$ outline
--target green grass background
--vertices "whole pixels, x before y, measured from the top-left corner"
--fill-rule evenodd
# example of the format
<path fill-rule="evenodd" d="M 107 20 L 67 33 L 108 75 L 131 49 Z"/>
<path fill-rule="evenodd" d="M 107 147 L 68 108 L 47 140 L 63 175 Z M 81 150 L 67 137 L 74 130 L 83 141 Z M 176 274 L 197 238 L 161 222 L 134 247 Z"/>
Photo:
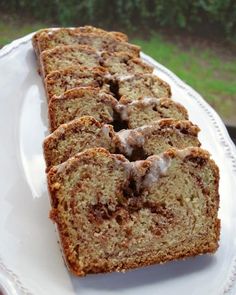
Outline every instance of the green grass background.
<path fill-rule="evenodd" d="M 225 60 L 220 56 L 216 54 L 213 50 L 207 49 L 203 50 L 198 48 L 193 47 L 184 49 L 180 48 L 175 44 L 164 40 L 161 36 L 155 35 L 149 41 L 137 39 L 131 40 L 135 43 L 141 46 L 143 51 L 171 70 L 172 71 L 196 90 L 217 110 L 226 121 L 236 121 L 236 59 L 229 60 Z"/>

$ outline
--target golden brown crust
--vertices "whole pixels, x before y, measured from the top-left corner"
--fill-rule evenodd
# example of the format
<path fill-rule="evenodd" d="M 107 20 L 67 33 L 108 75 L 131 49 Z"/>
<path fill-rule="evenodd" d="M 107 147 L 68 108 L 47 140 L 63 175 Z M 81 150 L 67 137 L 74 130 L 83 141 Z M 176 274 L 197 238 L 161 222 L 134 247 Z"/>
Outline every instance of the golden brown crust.
<path fill-rule="evenodd" d="M 158 121 L 158 123 L 160 127 L 160 129 L 167 127 L 173 126 L 174 128 L 178 129 L 182 132 L 184 133 L 185 131 L 189 134 L 193 136 L 197 136 L 200 131 L 200 129 L 198 126 L 187 120 L 176 120 L 168 118 L 169 119 L 162 119 Z"/>

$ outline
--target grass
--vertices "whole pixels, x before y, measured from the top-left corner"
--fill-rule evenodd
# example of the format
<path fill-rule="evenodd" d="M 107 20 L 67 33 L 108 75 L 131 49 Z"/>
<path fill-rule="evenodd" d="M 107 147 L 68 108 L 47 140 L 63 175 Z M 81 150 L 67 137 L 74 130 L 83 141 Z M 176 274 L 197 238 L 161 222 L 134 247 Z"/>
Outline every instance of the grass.
<path fill-rule="evenodd" d="M 203 96 L 219 113 L 228 123 L 236 123 L 236 85 L 235 81 L 236 73 L 236 59 L 226 60 L 211 49 L 202 49 L 195 47 L 184 49 L 175 44 L 165 40 L 161 36 L 155 35 L 148 40 L 134 39 L 133 42 L 141 46 L 143 51 L 171 70 L 178 76 L 185 81 Z"/>
<path fill-rule="evenodd" d="M 9 43 L 14 40 L 14 39 L 19 38 L 34 31 L 36 31 L 42 28 L 47 26 L 41 23 L 36 23 L 19 25 L 18 20 L 16 23 L 14 20 L 10 20 L 9 22 L 5 20 L 4 21 L 0 19 L 0 48 L 5 45 Z"/>
<path fill-rule="evenodd" d="M 202 95 L 217 111 L 224 119 L 228 123 L 236 124 L 236 85 L 235 81 L 236 73 L 236 58 L 231 58 L 230 60 L 226 60 L 212 49 L 204 49 L 193 46 L 190 48 L 181 48 L 173 42 L 167 41 L 160 35 L 154 35 L 147 40 L 137 39 L 130 40 L 133 42 L 141 46 L 143 51 L 171 70 L 178 76 L 185 81 Z M 47 26 L 42 23 L 22 23 L 17 19 L 4 19 L 3 16 L 0 20 L 0 47 L 10 42 L 15 39 Z"/>

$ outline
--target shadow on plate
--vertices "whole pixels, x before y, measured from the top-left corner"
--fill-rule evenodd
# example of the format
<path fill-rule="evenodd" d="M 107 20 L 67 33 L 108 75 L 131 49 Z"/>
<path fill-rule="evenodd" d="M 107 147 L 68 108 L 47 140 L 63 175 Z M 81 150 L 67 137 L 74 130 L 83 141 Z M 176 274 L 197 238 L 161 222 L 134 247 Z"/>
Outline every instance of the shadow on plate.
<path fill-rule="evenodd" d="M 191 275 L 198 272 L 202 271 L 203 269 L 213 265 L 216 261 L 216 258 L 213 256 L 209 256 L 205 255 L 203 256 L 199 256 L 194 258 L 190 258 L 186 260 L 170 262 L 166 264 L 162 265 L 154 265 L 152 266 L 130 271 L 126 273 L 114 273 L 110 274 L 90 275 L 84 278 L 79 279 L 71 276 L 72 283 L 76 291 L 80 291 L 82 289 L 92 289 L 102 291 L 120 290 L 121 291 L 125 289 L 136 288 L 142 286 L 156 284 L 160 282 L 176 279 L 183 276 L 187 279 Z"/>

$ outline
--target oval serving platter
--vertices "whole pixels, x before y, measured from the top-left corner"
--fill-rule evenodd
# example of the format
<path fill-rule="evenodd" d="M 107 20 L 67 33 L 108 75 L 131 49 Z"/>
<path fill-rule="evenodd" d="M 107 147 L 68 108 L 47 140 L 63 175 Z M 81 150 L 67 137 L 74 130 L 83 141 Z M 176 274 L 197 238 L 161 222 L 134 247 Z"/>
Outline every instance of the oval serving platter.
<path fill-rule="evenodd" d="M 156 265 L 128 272 L 97 275 L 91 275 L 84 278 L 78 278 L 69 274 L 64 264 L 58 245 L 54 227 L 48 216 L 50 206 L 46 188 L 45 167 L 42 149 L 42 142 L 47 133 L 47 104 L 41 78 L 38 74 L 36 61 L 31 42 L 32 33 L 15 41 L 0 50 L 0 133 L 1 137 L 0 154 L 0 185 L 1 189 L 0 200 L 0 289 L 5 294 L 32 294 L 38 295 L 55 294 L 59 295 L 94 294 L 140 294 L 202 294 L 236 294 L 236 200 L 235 196 L 236 186 L 236 149 L 229 136 L 223 123 L 217 114 L 204 100 L 200 95 L 165 67 L 143 53 L 140 56 L 148 63 L 154 66 L 156 74 L 171 85 L 173 99 L 183 104 L 189 112 L 190 120 L 201 127 L 200 137 L 202 147 L 209 150 L 220 169 L 220 209 L 219 214 L 222 224 L 220 246 L 216 254 L 212 256 L 204 255 L 182 261 L 171 262 L 164 265 Z"/>

